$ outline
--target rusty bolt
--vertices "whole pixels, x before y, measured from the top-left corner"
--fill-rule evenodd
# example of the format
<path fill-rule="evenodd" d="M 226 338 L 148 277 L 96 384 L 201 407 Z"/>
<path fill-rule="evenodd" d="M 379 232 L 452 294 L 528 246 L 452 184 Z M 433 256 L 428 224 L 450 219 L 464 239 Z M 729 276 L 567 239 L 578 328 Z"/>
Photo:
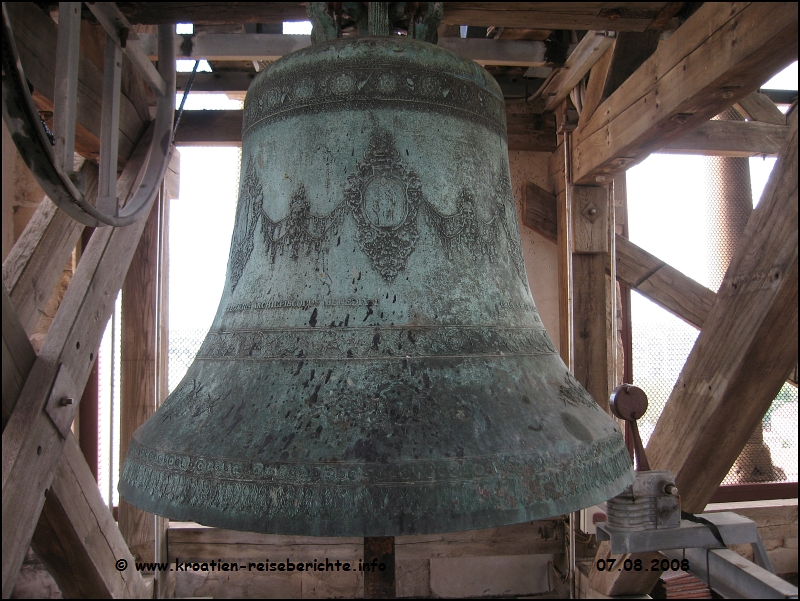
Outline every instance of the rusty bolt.
<path fill-rule="evenodd" d="M 670 483 L 665 486 L 664 492 L 669 495 L 673 495 L 677 496 L 679 492 L 677 487 L 674 484 Z"/>
<path fill-rule="evenodd" d="M 722 93 L 723 98 L 728 99 L 734 96 L 734 92 L 730 90 L 727 90 Z"/>

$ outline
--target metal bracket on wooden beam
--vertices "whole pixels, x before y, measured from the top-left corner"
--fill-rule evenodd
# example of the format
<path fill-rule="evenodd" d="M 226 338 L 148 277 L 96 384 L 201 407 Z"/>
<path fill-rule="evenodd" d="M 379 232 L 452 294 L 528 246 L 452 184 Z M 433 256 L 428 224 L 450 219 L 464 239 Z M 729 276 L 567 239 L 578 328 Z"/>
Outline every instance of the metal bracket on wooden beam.
<path fill-rule="evenodd" d="M 46 412 L 64 439 L 66 439 L 70 431 L 74 416 L 77 409 L 77 403 L 75 399 L 77 388 L 68 370 L 63 368 L 63 364 L 59 364 L 58 372 L 46 406 Z"/>

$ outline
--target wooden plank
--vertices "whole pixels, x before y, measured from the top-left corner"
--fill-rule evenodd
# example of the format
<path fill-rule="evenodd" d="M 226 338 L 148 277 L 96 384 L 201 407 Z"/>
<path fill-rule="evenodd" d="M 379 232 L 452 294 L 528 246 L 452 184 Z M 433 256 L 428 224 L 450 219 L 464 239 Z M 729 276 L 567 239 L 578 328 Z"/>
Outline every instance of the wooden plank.
<path fill-rule="evenodd" d="M 442 22 L 448 24 L 545 29 L 592 30 L 642 31 L 649 27 L 668 3 L 662 2 L 618 2 L 614 3 L 598 2 L 587 3 L 579 2 L 487 2 L 483 3 L 471 2 L 446 2 Z"/>
<path fill-rule="evenodd" d="M 797 53 L 797 5 L 793 3 L 706 3 L 681 27 L 615 92 L 601 105 L 583 129 L 578 131 L 573 156 L 574 180 L 576 184 L 594 183 L 598 177 L 619 172 L 698 126 L 747 95 L 794 59 Z"/>
<path fill-rule="evenodd" d="M 33 333 L 43 310 L 49 299 L 66 263 L 80 236 L 84 226 L 70 217 L 46 197 L 41 203 L 3 264 L 2 270 L 3 282 L 17 311 L 21 323 L 29 336 Z M 97 196 L 98 170 L 96 165 L 87 160 L 81 170 L 86 180 L 85 196 L 92 202 Z"/>
<path fill-rule="evenodd" d="M 506 114 L 508 141 L 508 150 L 515 150 L 545 152 L 554 152 L 556 147 L 555 117 L 551 114 L 542 114 L 529 111 L 523 111 L 520 107 L 525 104 L 529 105 L 534 104 L 515 101 L 506 101 Z"/>
<path fill-rule="evenodd" d="M 643 31 L 653 23 L 670 2 L 570 2 L 528 3 L 506 2 L 478 3 L 470 2 L 445 2 L 442 24 L 544 29 L 576 29 L 581 30 L 598 29 Z M 224 11 L 209 3 L 180 2 L 138 2 L 120 4 L 121 10 L 132 23 L 148 24 L 190 22 L 197 24 L 248 23 L 281 23 L 285 21 L 303 21 L 308 20 L 303 3 L 275 2 L 241 2 L 227 3 Z"/>
<path fill-rule="evenodd" d="M 586 89 L 586 93 L 583 102 L 582 110 L 579 116 L 578 127 L 583 127 L 594 113 L 601 102 L 605 99 L 604 92 L 615 50 L 617 40 L 614 40 L 590 71 Z"/>
<path fill-rule="evenodd" d="M 612 334 L 607 332 L 608 293 L 607 288 L 606 265 L 610 260 L 606 253 L 594 253 L 592 254 L 573 254 L 572 261 L 573 270 L 574 352 L 574 363 L 572 370 L 577 379 L 605 411 L 609 411 L 609 395 L 612 387 L 609 378 L 608 360 Z"/>
<path fill-rule="evenodd" d="M 782 146 L 789 129 L 784 125 L 778 125 L 753 121 L 734 121 L 712 120 L 703 124 L 662 148 L 659 152 L 677 154 L 695 154 L 709 156 L 743 157 L 756 156 L 776 156 Z"/>
<path fill-rule="evenodd" d="M 557 202 L 555 196 L 528 180 L 523 187 L 523 223 L 547 238 L 553 242 L 557 242 L 558 235 L 557 218 Z"/>
<path fill-rule="evenodd" d="M 610 64 L 608 76 L 605 82 L 601 98 L 606 99 L 616 91 L 656 50 L 659 44 L 660 32 L 656 30 L 648 30 L 643 32 L 619 32 L 616 41 L 614 55 Z"/>
<path fill-rule="evenodd" d="M 52 102 L 54 90 L 57 27 L 53 21 L 33 3 L 9 3 L 7 7 L 10 15 L 17 47 L 26 76 L 33 86 L 37 96 Z M 79 65 L 79 73 L 77 111 L 77 121 L 90 135 L 97 139 L 96 146 L 99 152 L 100 120 L 102 97 L 102 72 L 82 54 Z M 132 153 L 146 126 L 140 117 L 133 103 L 123 94 L 120 107 L 120 130 L 119 153 L 124 162 Z"/>
<path fill-rule="evenodd" d="M 145 583 L 134 565 L 134 558 L 125 543 L 109 510 L 101 496 L 89 467 L 84 459 L 77 441 L 70 432 L 52 484 L 47 494 L 40 518 L 31 542 L 31 546 L 53 576 L 66 598 L 143 598 L 146 594 Z M 126 560 L 128 568 L 122 571 L 117 570 L 118 560 Z"/>
<path fill-rule="evenodd" d="M 739 111 L 745 117 L 754 121 L 779 125 L 786 125 L 786 117 L 777 107 L 769 97 L 762 93 L 754 92 L 739 101 L 736 106 Z"/>
<path fill-rule="evenodd" d="M 206 59 L 212 61 L 238 61 L 245 60 L 274 61 L 283 56 L 311 45 L 310 35 L 261 34 L 199 34 L 192 37 L 192 45 L 189 54 L 181 49 L 182 37 L 176 34 L 176 57 L 195 60 Z M 549 64 L 547 58 L 547 45 L 542 41 L 519 40 L 497 40 L 474 38 L 445 37 L 438 40 L 439 47 L 452 51 L 481 65 L 495 65 L 535 67 Z M 138 37 L 143 49 L 151 59 L 155 58 L 157 49 L 156 34 L 142 34 Z M 573 51 L 574 45 L 568 49 Z"/>
<path fill-rule="evenodd" d="M 584 186 L 572 186 L 572 214 L 573 220 L 572 253 L 606 253 L 609 249 L 608 222 L 609 218 L 609 205 L 608 190 L 604 188 L 596 188 Z"/>
<path fill-rule="evenodd" d="M 144 592 L 144 583 L 136 570 L 132 569 L 132 558 L 108 509 L 101 498 L 97 485 L 73 435 L 69 433 L 51 488 L 47 491 L 43 509 L 31 542 L 35 552 L 47 567 L 64 595 L 69 598 L 94 598 L 98 597 L 141 598 Z M 35 354 L 19 321 L 14 318 L 10 300 L 3 287 L 3 424 L 4 428 L 35 361 Z M 131 562 L 131 571 L 116 570 L 115 563 L 119 558 Z"/>
<path fill-rule="evenodd" d="M 286 21 L 304 21 L 308 20 L 304 3 L 294 2 L 236 2 L 226 3 L 223 11 L 214 3 L 176 2 L 138 2 L 136 3 L 120 3 L 120 9 L 132 23 L 149 24 L 178 23 L 193 23 L 197 25 L 233 23 L 270 23 L 277 24 Z"/>
<path fill-rule="evenodd" d="M 241 146 L 243 110 L 216 110 L 212 111 L 194 110 L 185 110 L 182 115 L 175 137 L 175 144 L 185 146 L 200 145 Z"/>
<path fill-rule="evenodd" d="M 15 308 L 4 286 L 3 285 L 2 298 L 2 425 L 4 429 L 16 403 L 17 399 L 36 357 L 35 353 L 16 313 Z"/>
<path fill-rule="evenodd" d="M 568 57 L 564 66 L 552 80 L 547 84 L 542 92 L 542 96 L 547 103 L 546 110 L 552 111 L 568 96 L 570 92 L 583 78 L 614 42 L 614 38 L 607 35 L 605 31 L 589 31 L 574 50 Z"/>
<path fill-rule="evenodd" d="M 120 465 L 124 464 L 130 440 L 135 430 L 145 422 L 155 411 L 157 403 L 156 389 L 157 379 L 157 315 L 159 236 L 161 207 L 157 198 L 147 219 L 137 247 L 129 266 L 122 289 L 121 349 L 120 380 Z M 131 505 L 122 498 L 119 505 L 119 527 L 128 545 L 138 561 L 155 562 L 155 516 Z"/>
<path fill-rule="evenodd" d="M 698 283 L 656 257 L 645 251 L 624 237 L 616 235 L 617 269 L 617 279 L 622 282 L 638 290 L 647 297 L 693 326 L 702 329 L 709 313 L 716 299 L 716 293 Z"/>
<path fill-rule="evenodd" d="M 202 561 L 219 560 L 243 562 L 264 561 L 268 558 L 284 557 L 310 559 L 328 557 L 332 559 L 351 560 L 362 556 L 363 537 L 313 537 L 270 535 L 210 528 L 196 524 L 172 522 L 169 529 L 169 560 Z M 426 535 L 395 537 L 397 560 L 477 556 L 498 556 L 564 553 L 564 528 L 560 520 L 542 520 L 510 526 L 471 531 Z"/>
<path fill-rule="evenodd" d="M 760 421 L 797 360 L 798 285 L 797 264 L 797 120 L 795 111 L 792 118 L 791 130 L 759 204 L 752 214 L 710 313 L 651 437 L 647 449 L 651 465 L 658 469 L 669 469 L 675 473 L 683 505 L 689 511 L 699 511 L 704 507 L 744 447 L 756 423 Z"/>
<path fill-rule="evenodd" d="M 9 596 L 30 542 L 45 500 L 44 494 L 51 484 L 66 441 L 59 429 L 71 423 L 77 408 L 76 403 L 61 406 L 61 398 L 79 399 L 92 365 L 108 318 L 144 225 L 144 219 L 125 228 L 102 228 L 95 231 L 66 293 L 3 434 L 2 457 L 2 508 L 4 519 L 2 559 L 3 596 Z M 129 191 L 138 187 L 139 169 L 150 146 L 150 134 L 143 137 L 121 178 L 120 190 Z"/>

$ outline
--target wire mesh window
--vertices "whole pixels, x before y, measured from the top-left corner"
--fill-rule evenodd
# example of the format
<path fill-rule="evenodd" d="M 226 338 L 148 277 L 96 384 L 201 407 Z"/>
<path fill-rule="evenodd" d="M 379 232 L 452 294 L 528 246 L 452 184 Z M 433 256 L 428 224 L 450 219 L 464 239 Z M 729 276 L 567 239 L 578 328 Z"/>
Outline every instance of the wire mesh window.
<path fill-rule="evenodd" d="M 774 160 L 742 159 L 725 163 L 718 159 L 693 156 L 654 155 L 628 172 L 629 235 L 632 241 L 711 289 L 717 290 L 735 248 L 738 234 L 743 229 L 750 212 L 750 198 L 759 199 Z M 640 422 L 640 431 L 646 444 L 699 334 L 698 330 L 634 291 L 631 301 L 634 383 L 647 391 L 651 406 Z M 722 484 L 798 481 L 798 388 L 787 383 L 783 387 Z M 729 189 L 724 189 L 717 183 L 723 180 Z"/>

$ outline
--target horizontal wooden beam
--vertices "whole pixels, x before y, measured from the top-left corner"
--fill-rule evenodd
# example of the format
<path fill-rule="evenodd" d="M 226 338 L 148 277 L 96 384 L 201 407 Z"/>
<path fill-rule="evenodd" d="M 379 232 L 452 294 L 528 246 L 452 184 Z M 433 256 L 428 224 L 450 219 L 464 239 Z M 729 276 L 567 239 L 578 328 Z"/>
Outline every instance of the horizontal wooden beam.
<path fill-rule="evenodd" d="M 694 154 L 708 156 L 742 157 L 759 156 L 776 156 L 783 144 L 788 133 L 788 126 L 752 121 L 736 121 L 712 120 L 703 124 L 660 149 L 659 152 L 677 154 Z"/>
<path fill-rule="evenodd" d="M 312 561 L 315 557 L 355 561 L 363 556 L 363 538 L 343 537 L 336 538 L 269 535 L 205 527 L 197 524 L 171 522 L 168 530 L 169 544 L 169 562 L 178 559 L 185 561 L 210 561 L 222 558 L 226 561 L 245 563 L 252 561 L 262 562 L 269 558 L 288 557 Z M 480 556 L 497 556 L 565 553 L 563 523 L 558 520 L 542 520 L 522 524 L 481 530 L 429 535 L 395 537 L 395 554 L 397 559 L 405 559 Z"/>
<path fill-rule="evenodd" d="M 692 512 L 702 510 L 748 441 L 755 426 L 760 422 L 798 359 L 798 146 L 797 111 L 791 117 L 791 130 L 768 182 L 761 201 L 752 214 L 730 263 L 714 305 L 674 388 L 647 446 L 648 459 L 655 469 L 669 469 L 675 473 L 684 509 Z"/>
<path fill-rule="evenodd" d="M 608 177 L 622 171 L 695 128 L 743 98 L 797 57 L 797 3 L 739 3 L 717 2 L 705 4 L 667 40 L 662 43 L 651 57 L 597 109 L 585 126 L 577 131 L 573 154 L 573 174 L 575 183 L 592 184 L 600 177 Z"/>
<path fill-rule="evenodd" d="M 197 60 L 201 59 L 227 61 L 252 60 L 273 61 L 285 55 L 311 45 L 310 35 L 261 34 L 200 34 L 192 36 L 188 52 L 182 36 L 176 35 L 176 58 Z M 551 64 L 546 60 L 547 45 L 540 41 L 518 40 L 500 40 L 473 38 L 440 38 L 438 45 L 482 65 L 496 65 L 536 67 Z M 151 59 L 155 59 L 157 51 L 156 34 L 140 34 L 140 44 Z M 575 44 L 568 47 L 568 53 L 575 49 Z"/>
<path fill-rule="evenodd" d="M 664 2 L 594 2 L 590 3 L 574 2 L 545 3 L 517 2 L 446 2 L 442 22 L 447 24 L 520 28 L 586 30 L 642 31 L 650 27 L 668 3 Z"/>
<path fill-rule="evenodd" d="M 498 2 L 477 3 L 471 2 L 444 2 L 443 24 L 543 29 L 571 29 L 580 30 L 603 29 L 622 31 L 642 31 L 655 24 L 660 26 L 659 17 L 668 2 L 572 2 L 550 3 Z M 254 23 L 278 24 L 287 21 L 308 21 L 304 3 L 279 2 L 245 2 L 227 3 L 224 10 L 213 4 L 188 2 L 138 2 L 121 4 L 120 8 L 131 22 L 146 24 L 190 22 L 195 24 Z"/>

